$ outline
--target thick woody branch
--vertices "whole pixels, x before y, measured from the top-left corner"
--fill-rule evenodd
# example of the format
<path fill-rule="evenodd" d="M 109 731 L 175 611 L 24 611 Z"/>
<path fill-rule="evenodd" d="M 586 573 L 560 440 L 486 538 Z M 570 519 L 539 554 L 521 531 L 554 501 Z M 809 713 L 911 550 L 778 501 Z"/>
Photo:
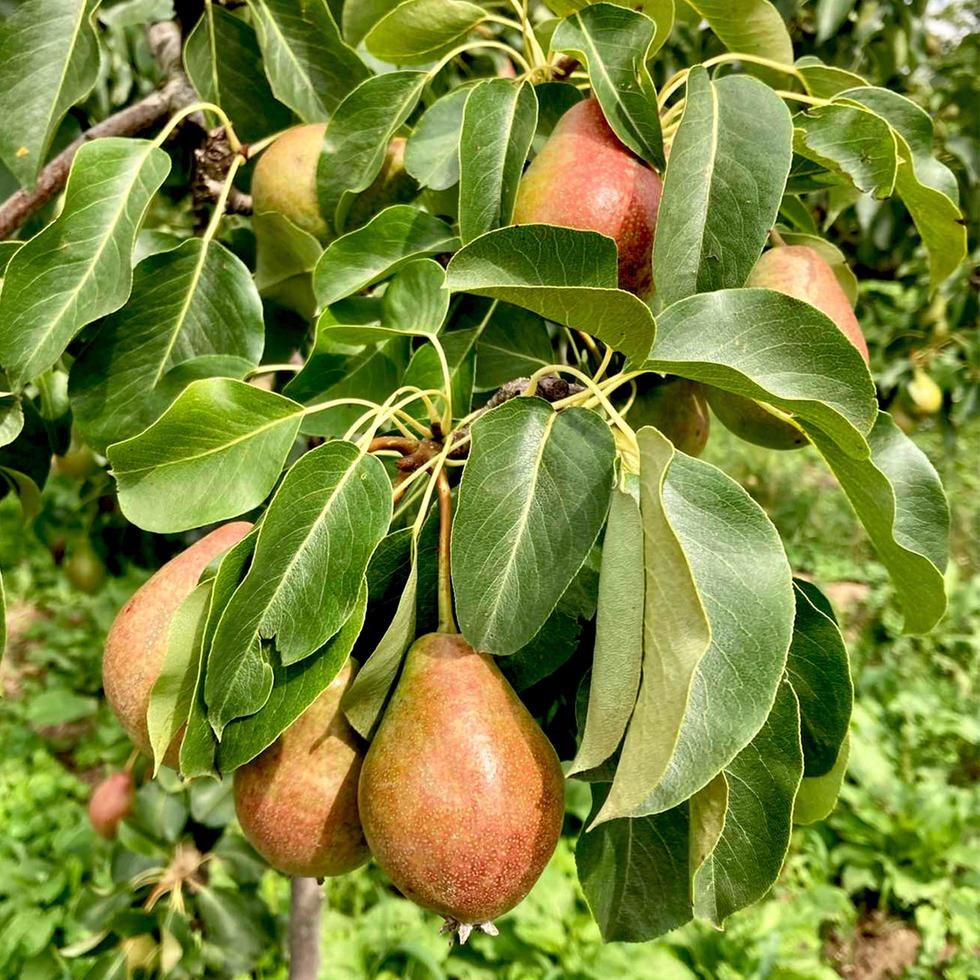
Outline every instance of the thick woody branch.
<path fill-rule="evenodd" d="M 44 167 L 32 189 L 21 189 L 0 205 L 0 240 L 9 237 L 32 215 L 64 188 L 75 155 L 84 144 L 100 137 L 136 135 L 155 126 L 176 111 L 194 103 L 198 98 L 181 68 L 181 37 L 179 28 L 173 21 L 154 23 L 148 30 L 149 43 L 166 79 L 162 87 L 138 102 L 119 111 L 83 133 Z"/>

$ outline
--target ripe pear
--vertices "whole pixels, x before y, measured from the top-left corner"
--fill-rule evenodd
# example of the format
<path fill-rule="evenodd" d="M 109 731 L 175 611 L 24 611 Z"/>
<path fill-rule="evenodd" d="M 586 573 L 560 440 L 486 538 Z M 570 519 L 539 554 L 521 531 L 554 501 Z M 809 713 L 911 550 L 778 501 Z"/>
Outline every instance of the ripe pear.
<path fill-rule="evenodd" d="M 255 167 L 251 189 L 254 212 L 276 211 L 283 214 L 299 227 L 323 241 L 332 233 L 329 223 L 321 212 L 317 195 L 316 176 L 326 124 L 308 124 L 291 128 L 278 137 L 259 157 Z M 356 197 L 347 216 L 346 227 L 353 230 L 386 206 L 411 199 L 417 191 L 417 185 L 404 168 L 405 139 L 396 136 L 389 144 L 381 171 L 370 186 Z"/>
<path fill-rule="evenodd" d="M 340 701 L 353 675 L 350 660 L 314 703 L 270 746 L 257 757 L 234 772 L 234 792 L 237 815 L 245 836 L 270 865 L 288 874 L 318 878 L 343 874 L 363 864 L 370 856 L 358 814 L 357 789 L 365 745 L 340 711 Z"/>
<path fill-rule="evenodd" d="M 692 456 L 699 456 L 707 443 L 710 425 L 710 416 L 704 392 L 700 384 L 683 378 L 672 378 L 641 389 L 629 410 L 628 419 L 634 430 L 646 425 L 654 426 L 673 443 L 676 449 Z"/>
<path fill-rule="evenodd" d="M 127 771 L 121 771 L 112 774 L 96 786 L 89 800 L 88 811 L 90 822 L 97 833 L 105 839 L 113 839 L 116 835 L 119 823 L 131 813 L 135 800 L 135 788 L 131 774 Z"/>
<path fill-rule="evenodd" d="M 407 898 L 446 917 L 448 928 L 459 928 L 463 940 L 474 925 L 492 932 L 491 920 L 513 908 L 524 898 L 541 873 L 557 845 L 563 818 L 563 775 L 555 751 L 490 657 L 473 649 L 461 636 L 436 632 L 419 638 L 408 652 L 400 680 L 367 753 L 360 779 L 359 804 L 365 836 L 380 866 Z"/>
<path fill-rule="evenodd" d="M 808 246 L 778 245 L 763 254 L 749 276 L 745 286 L 768 288 L 807 302 L 829 317 L 858 350 L 867 364 L 869 360 L 868 347 L 851 305 L 832 268 L 818 252 Z M 718 389 L 708 389 L 708 400 L 714 412 L 726 427 L 747 441 L 773 449 L 794 449 L 806 445 L 808 441 L 802 431 L 762 403 Z"/>
<path fill-rule="evenodd" d="M 252 526 L 247 522 L 232 522 L 211 532 L 160 568 L 126 603 L 116 617 L 107 637 L 103 662 L 103 684 L 107 700 L 136 747 L 147 754 L 151 754 L 146 716 L 152 688 L 162 668 L 166 653 L 169 628 L 176 610 L 195 587 L 201 574 L 210 562 L 243 538 Z M 179 759 L 180 735 L 167 750 L 164 761 L 166 765 L 176 767 Z"/>
<path fill-rule="evenodd" d="M 563 115 L 521 179 L 513 217 L 514 224 L 541 223 L 594 231 L 615 239 L 618 250 L 619 287 L 643 297 L 650 293 L 652 282 L 652 248 L 662 189 L 661 176 L 630 152 L 612 132 L 595 98 L 577 103 Z"/>
<path fill-rule="evenodd" d="M 910 406 L 917 415 L 930 415 L 938 413 L 942 407 L 943 401 L 943 393 L 941 388 L 931 376 L 922 367 L 916 367 L 913 372 L 912 380 L 908 383 L 907 390 Z"/>

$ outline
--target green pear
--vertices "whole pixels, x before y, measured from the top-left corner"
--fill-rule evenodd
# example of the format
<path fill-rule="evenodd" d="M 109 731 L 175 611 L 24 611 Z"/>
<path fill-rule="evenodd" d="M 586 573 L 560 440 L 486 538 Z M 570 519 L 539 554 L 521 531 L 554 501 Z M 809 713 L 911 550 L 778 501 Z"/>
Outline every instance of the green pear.
<path fill-rule="evenodd" d="M 699 456 L 707 443 L 711 418 L 701 384 L 682 378 L 671 378 L 651 385 L 647 384 L 641 387 L 628 413 L 628 421 L 635 430 L 647 425 L 654 426 L 673 443 L 676 449 L 692 456 Z"/>
<path fill-rule="evenodd" d="M 942 407 L 943 401 L 943 394 L 942 390 L 933 378 L 921 367 L 916 367 L 913 372 L 913 376 L 907 387 L 907 393 L 911 408 L 917 415 L 932 415 L 938 413 Z"/>
<path fill-rule="evenodd" d="M 488 654 L 477 653 L 461 636 L 436 632 L 419 638 L 408 652 L 399 682 L 366 755 L 359 786 L 359 807 L 366 838 L 379 865 L 407 898 L 446 917 L 449 929 L 459 928 L 462 940 L 475 925 L 492 932 L 491 920 L 510 910 L 524 898 L 541 873 L 557 845 L 563 819 L 563 775 L 555 751 Z"/>
<path fill-rule="evenodd" d="M 612 132 L 595 98 L 577 103 L 561 117 L 543 147 L 522 176 L 512 217 L 515 224 L 542 223 L 594 231 L 612 238 L 617 244 L 619 286 L 640 296 L 649 295 L 652 285 L 652 248 L 662 189 L 661 177 L 629 151 Z"/>
<path fill-rule="evenodd" d="M 867 344 L 847 296 L 829 264 L 818 252 L 809 246 L 793 245 L 778 245 L 763 254 L 749 276 L 745 286 L 768 288 L 807 302 L 830 318 L 857 349 L 867 363 L 869 359 Z M 795 449 L 806 445 L 808 441 L 804 433 L 778 411 L 751 399 L 718 389 L 708 389 L 707 395 L 712 411 L 726 427 L 745 440 L 771 449 Z"/>
<path fill-rule="evenodd" d="M 349 661 L 312 705 L 270 746 L 257 757 L 234 772 L 234 793 L 237 815 L 245 836 L 270 865 L 287 874 L 320 878 L 344 874 L 364 863 L 370 856 L 358 815 L 357 788 L 364 752 L 363 742 L 340 711 L 340 701 L 354 673 Z"/>
<path fill-rule="evenodd" d="M 69 546 L 64 566 L 66 576 L 73 587 L 81 592 L 91 595 L 98 593 L 104 585 L 107 575 L 105 564 L 97 553 L 88 539 L 83 536 Z"/>
<path fill-rule="evenodd" d="M 114 839 L 119 823 L 131 813 L 135 800 L 135 788 L 131 774 L 127 771 L 121 771 L 112 774 L 96 786 L 89 799 L 88 810 L 90 822 L 97 833 L 105 839 Z"/>
<path fill-rule="evenodd" d="M 148 755 L 152 755 L 146 718 L 152 688 L 162 668 L 166 653 L 170 623 L 180 604 L 193 590 L 208 564 L 244 537 L 252 527 L 249 522 L 232 522 L 210 533 L 164 565 L 130 598 L 117 615 L 107 637 L 103 661 L 103 686 L 109 704 L 136 747 Z M 182 736 L 177 736 L 166 752 L 164 763 L 175 768 L 179 760 L 179 749 Z"/>

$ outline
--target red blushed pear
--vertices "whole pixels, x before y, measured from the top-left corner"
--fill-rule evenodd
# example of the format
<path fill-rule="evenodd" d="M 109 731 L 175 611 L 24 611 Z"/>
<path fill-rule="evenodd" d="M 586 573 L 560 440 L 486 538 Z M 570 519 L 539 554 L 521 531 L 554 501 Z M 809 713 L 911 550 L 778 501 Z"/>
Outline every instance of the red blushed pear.
<path fill-rule="evenodd" d="M 868 347 L 849 300 L 830 266 L 817 251 L 807 246 L 778 245 L 762 255 L 746 282 L 746 286 L 772 289 L 808 303 L 825 314 L 861 354 L 867 364 L 869 357 Z M 727 428 L 747 441 L 772 449 L 792 449 L 804 446 L 808 441 L 804 433 L 774 409 L 753 400 L 718 389 L 707 389 L 707 397 L 712 410 Z"/>
<path fill-rule="evenodd" d="M 166 654 L 170 624 L 179 606 L 195 587 L 204 569 L 216 558 L 242 539 L 252 527 L 249 522 L 232 522 L 211 532 L 160 568 L 128 601 L 118 613 L 107 637 L 103 662 L 103 685 L 107 699 L 121 724 L 138 749 L 152 755 L 146 718 L 152 688 L 160 673 Z M 166 752 L 164 764 L 177 768 L 181 736 L 177 736 Z"/>
<path fill-rule="evenodd" d="M 435 633 L 419 638 L 408 652 L 399 683 L 368 751 L 359 782 L 359 807 L 366 838 L 378 863 L 407 898 L 447 918 L 447 926 L 464 940 L 474 926 L 493 933 L 492 920 L 513 908 L 527 895 L 556 848 L 563 820 L 563 775 L 554 749 L 489 656 L 474 650 L 459 634 Z"/>
<path fill-rule="evenodd" d="M 234 792 L 237 815 L 245 836 L 271 866 L 287 874 L 319 878 L 347 873 L 364 863 L 370 855 L 358 815 L 357 789 L 365 745 L 340 711 L 340 701 L 354 672 L 349 661 L 314 703 L 272 744 L 257 757 L 234 772 Z"/>
<path fill-rule="evenodd" d="M 135 800 L 135 788 L 131 774 L 127 771 L 120 771 L 109 776 L 95 787 L 89 800 L 88 811 L 90 821 L 97 834 L 106 839 L 113 839 L 116 835 L 119 823 L 131 813 Z"/>
<path fill-rule="evenodd" d="M 564 114 L 520 181 L 513 219 L 515 224 L 544 223 L 600 233 L 615 240 L 619 255 L 618 274 L 620 287 L 644 298 L 652 288 L 652 248 L 662 189 L 661 177 L 619 141 L 605 119 L 597 100 L 589 99 L 578 103 Z"/>

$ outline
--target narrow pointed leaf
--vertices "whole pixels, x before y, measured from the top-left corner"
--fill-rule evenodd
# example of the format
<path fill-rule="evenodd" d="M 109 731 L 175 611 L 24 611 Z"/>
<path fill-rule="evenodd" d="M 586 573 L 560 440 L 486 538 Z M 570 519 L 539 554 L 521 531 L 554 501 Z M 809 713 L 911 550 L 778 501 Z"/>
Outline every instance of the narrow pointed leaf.
<path fill-rule="evenodd" d="M 212 379 L 193 382 L 154 424 L 137 436 L 110 446 L 107 453 L 118 487 L 121 508 L 127 519 L 145 529 L 158 532 L 175 532 L 237 516 L 261 503 L 275 484 L 299 428 L 303 408 L 287 398 L 235 380 Z"/>
<path fill-rule="evenodd" d="M 176 249 L 148 256 L 135 268 L 132 298 L 122 309 L 108 317 L 71 369 L 69 389 L 75 420 L 90 446 L 103 453 L 107 445 L 135 435 L 157 419 L 191 381 L 211 374 L 242 378 L 260 359 L 265 338 L 261 302 L 246 265 L 219 243 L 206 244 L 197 238 L 187 240 Z"/>
<path fill-rule="evenodd" d="M 371 74 L 366 66 L 341 37 L 326 0 L 249 0 L 249 7 L 254 17 L 266 73 L 275 96 L 306 122 L 324 122 L 353 88 Z"/>
<path fill-rule="evenodd" d="M 0 157 L 22 185 L 33 186 L 35 177 L 46 159 L 56 130 L 69 108 L 84 99 L 92 89 L 98 76 L 100 57 L 98 40 L 92 19 L 100 0 L 23 0 L 0 26 L 0 128 Z"/>
<path fill-rule="evenodd" d="M 447 270 L 450 289 L 498 299 L 523 307 L 561 324 L 586 331 L 637 362 L 648 355 L 656 332 L 656 323 L 648 307 L 638 297 L 617 288 L 617 253 L 614 241 L 592 232 L 536 224 L 495 229 L 468 244 L 453 256 Z"/>
<path fill-rule="evenodd" d="M 910 633 L 926 633 L 942 618 L 946 608 L 944 573 L 948 556 L 949 509 L 939 477 L 926 456 L 895 424 L 887 413 L 880 412 L 868 438 L 871 454 L 869 459 L 859 460 L 848 457 L 821 431 L 812 426 L 806 427 L 812 441 L 835 475 L 890 574 L 905 616 L 905 630 Z"/>
<path fill-rule="evenodd" d="M 607 3 L 588 6 L 565 19 L 552 34 L 551 48 L 573 56 L 587 65 L 593 91 L 610 126 L 622 142 L 638 156 L 662 171 L 666 163 L 655 87 L 647 66 L 657 33 L 657 26 L 651 18 L 636 10 Z"/>
<path fill-rule="evenodd" d="M 873 426 L 877 411 L 873 381 L 859 352 L 828 317 L 808 304 L 776 291 L 753 288 L 699 294 L 678 302 L 659 315 L 657 340 L 646 368 L 675 374 L 770 403 L 783 411 L 821 426 L 849 456 L 867 456 L 865 437 Z"/>
<path fill-rule="evenodd" d="M 597 414 L 577 407 L 557 413 L 541 399 L 517 398 L 482 416 L 472 427 L 472 445 L 460 487 L 452 540 L 452 567 L 458 619 L 462 633 L 475 648 L 499 656 L 511 654 L 525 645 L 544 623 L 585 560 L 605 520 L 612 484 L 615 449 L 609 429 Z"/>
<path fill-rule="evenodd" d="M 671 149 L 671 160 L 665 178 L 652 263 L 658 303 L 664 308 L 694 293 L 742 286 L 762 251 L 777 214 L 791 164 L 793 131 L 790 113 L 780 98 L 762 82 L 746 76 L 729 76 L 713 82 L 702 67 L 693 68 L 688 78 L 686 107 Z"/>
<path fill-rule="evenodd" d="M 485 19 L 486 13 L 481 7 L 466 0 L 404 0 L 379 20 L 367 33 L 364 39 L 365 47 L 372 55 L 390 64 L 403 65 L 426 64 L 435 61 L 461 43 L 467 34 Z"/>
<path fill-rule="evenodd" d="M 82 146 L 75 157 L 66 187 L 64 207 L 59 217 L 17 251 L 8 264 L 0 297 L 0 357 L 11 384 L 19 387 L 53 365 L 80 328 L 124 305 L 129 295 L 132 282 L 131 260 L 136 234 L 149 202 L 169 171 L 170 160 L 164 151 L 143 140 L 104 137 Z M 67 253 L 73 257 L 70 263 L 63 259 Z"/>

